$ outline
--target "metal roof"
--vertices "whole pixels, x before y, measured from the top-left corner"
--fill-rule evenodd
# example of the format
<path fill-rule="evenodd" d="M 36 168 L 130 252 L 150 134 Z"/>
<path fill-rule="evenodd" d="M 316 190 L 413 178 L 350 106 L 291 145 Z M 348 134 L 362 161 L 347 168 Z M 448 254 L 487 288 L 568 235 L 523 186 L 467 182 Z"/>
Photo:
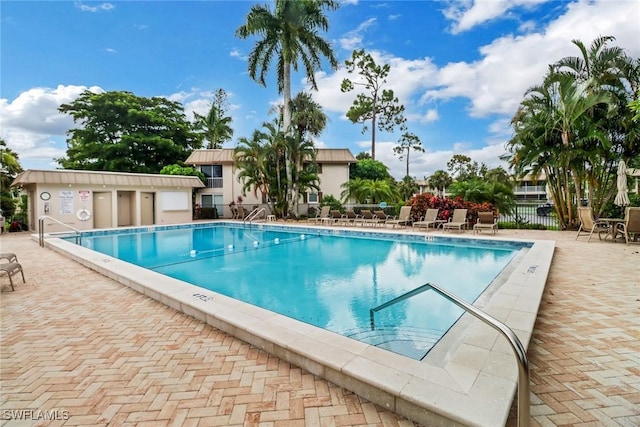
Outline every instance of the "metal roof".
<path fill-rule="evenodd" d="M 233 156 L 234 150 L 229 148 L 221 149 L 206 149 L 193 151 L 189 157 L 184 162 L 186 166 L 195 165 L 231 164 L 233 164 Z M 352 154 L 349 149 L 326 149 L 322 148 L 317 150 L 316 162 L 321 163 L 355 163 L 357 160 Z"/>
<path fill-rule="evenodd" d="M 200 188 L 205 186 L 198 177 L 192 176 L 129 173 L 98 171 L 71 170 L 26 170 L 17 176 L 14 180 L 11 186 L 15 186 L 21 184 L 67 184 L 90 185 L 99 185 L 139 187 L 147 187 L 151 186 L 158 187 L 177 187 Z"/>

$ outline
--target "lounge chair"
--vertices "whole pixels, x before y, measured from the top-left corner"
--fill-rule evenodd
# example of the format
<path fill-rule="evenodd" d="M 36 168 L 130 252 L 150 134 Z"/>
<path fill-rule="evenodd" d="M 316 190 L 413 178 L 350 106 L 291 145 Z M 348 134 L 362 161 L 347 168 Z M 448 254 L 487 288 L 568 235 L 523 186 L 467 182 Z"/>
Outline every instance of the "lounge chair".
<path fill-rule="evenodd" d="M 13 291 L 15 290 L 12 277 L 15 274 L 19 272 L 22 274 L 23 283 L 26 283 L 23 271 L 21 265 L 17 262 L 8 262 L 6 263 L 0 263 L 0 273 L 4 273 L 8 276 L 10 281 L 11 289 Z"/>
<path fill-rule="evenodd" d="M 427 229 L 432 228 L 436 229 L 444 220 L 438 220 L 437 217 L 439 213 L 439 209 L 429 208 L 426 212 L 424 216 L 418 221 L 417 221 L 412 224 L 412 228 L 425 228 Z"/>
<path fill-rule="evenodd" d="M 315 223 L 321 222 L 325 219 L 329 218 L 330 210 L 330 206 L 323 206 L 317 216 L 315 217 L 308 218 L 308 222 Z"/>
<path fill-rule="evenodd" d="M 638 237 L 640 236 L 640 207 L 627 207 L 625 211 L 625 221 L 616 225 L 615 234 L 620 233 L 625 237 L 625 241 L 628 246 L 630 237 L 632 234 L 634 237 L 634 241 L 638 241 Z"/>
<path fill-rule="evenodd" d="M 461 231 L 468 227 L 467 214 L 467 209 L 454 209 L 454 211 L 450 222 L 446 222 L 442 225 L 444 231 L 455 229 Z"/>
<path fill-rule="evenodd" d="M 478 212 L 478 218 L 476 224 L 474 224 L 473 229 L 474 234 L 483 230 L 490 230 L 493 234 L 497 233 L 498 229 L 498 225 L 495 217 L 493 212 Z"/>
<path fill-rule="evenodd" d="M 402 206 L 397 219 L 386 221 L 386 224 L 392 224 L 394 229 L 396 225 L 401 225 L 405 227 L 412 222 L 411 217 L 411 206 Z"/>
<path fill-rule="evenodd" d="M 589 235 L 587 242 L 589 242 L 591 237 L 594 232 L 597 232 L 600 240 L 602 240 L 601 233 L 609 233 L 610 229 L 608 223 L 604 221 L 598 221 L 594 219 L 593 214 L 591 207 L 578 207 L 578 214 L 580 222 L 580 226 L 577 233 L 576 240 L 581 236 L 579 235 L 588 233 Z"/>
<path fill-rule="evenodd" d="M 340 223 L 344 225 L 355 225 L 356 222 L 360 217 L 361 219 L 360 215 L 356 214 L 352 209 L 349 209 L 344 212 L 346 213 L 342 215 L 342 218 L 340 222 Z"/>
<path fill-rule="evenodd" d="M 364 226 L 367 225 L 375 226 L 381 223 L 381 220 L 376 217 L 371 211 L 372 210 L 362 210 L 360 215 L 361 215 L 360 221 L 356 221 Z"/>
<path fill-rule="evenodd" d="M 338 224 L 343 218 L 343 217 L 342 213 L 338 210 L 331 210 L 330 212 L 330 216 L 322 221 L 327 225 L 334 224 Z"/>
<path fill-rule="evenodd" d="M 384 225 L 387 221 L 391 221 L 396 219 L 396 217 L 391 215 L 387 215 L 383 210 L 377 210 L 373 212 L 376 218 L 380 221 L 380 225 Z"/>

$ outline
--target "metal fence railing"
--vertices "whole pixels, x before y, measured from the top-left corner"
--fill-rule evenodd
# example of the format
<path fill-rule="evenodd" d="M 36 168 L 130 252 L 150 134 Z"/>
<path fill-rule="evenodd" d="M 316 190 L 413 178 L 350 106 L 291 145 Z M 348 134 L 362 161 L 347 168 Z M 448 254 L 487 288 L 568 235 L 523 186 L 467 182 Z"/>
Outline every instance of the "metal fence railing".
<path fill-rule="evenodd" d="M 548 229 L 555 229 L 559 228 L 559 223 L 553 206 L 545 204 L 528 204 L 518 203 L 511 214 L 505 214 L 501 213 L 498 220 L 500 222 L 513 223 L 517 226 L 514 228 L 524 228 L 530 225 L 538 225 L 543 226 Z"/>

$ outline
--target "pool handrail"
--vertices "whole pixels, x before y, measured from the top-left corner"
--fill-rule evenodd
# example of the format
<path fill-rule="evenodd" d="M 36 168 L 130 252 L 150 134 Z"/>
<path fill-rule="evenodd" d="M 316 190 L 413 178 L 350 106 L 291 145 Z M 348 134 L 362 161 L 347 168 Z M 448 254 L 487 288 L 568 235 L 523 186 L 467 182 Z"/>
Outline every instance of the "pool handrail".
<path fill-rule="evenodd" d="M 530 386 L 529 369 L 529 365 L 525 349 L 518 337 L 508 326 L 491 316 L 453 294 L 432 283 L 426 283 L 391 300 L 370 309 L 370 319 L 372 331 L 375 327 L 374 322 L 374 316 L 375 312 L 427 290 L 432 289 L 445 298 L 471 314 L 488 325 L 499 331 L 509 342 L 513 350 L 518 362 L 518 381 L 517 385 L 518 397 L 517 411 L 518 427 L 528 427 L 530 424 L 530 401 L 529 392 Z"/>
<path fill-rule="evenodd" d="M 266 213 L 265 208 L 256 208 L 244 218 L 243 222 L 246 223 L 247 221 L 251 224 L 253 220 L 257 218 L 259 214 L 264 214 Z"/>
<path fill-rule="evenodd" d="M 76 244 L 81 244 L 82 231 L 75 228 L 53 217 L 47 215 L 43 215 L 38 218 L 38 229 L 39 245 L 44 248 L 44 221 L 49 220 L 73 231 L 76 233 Z"/>

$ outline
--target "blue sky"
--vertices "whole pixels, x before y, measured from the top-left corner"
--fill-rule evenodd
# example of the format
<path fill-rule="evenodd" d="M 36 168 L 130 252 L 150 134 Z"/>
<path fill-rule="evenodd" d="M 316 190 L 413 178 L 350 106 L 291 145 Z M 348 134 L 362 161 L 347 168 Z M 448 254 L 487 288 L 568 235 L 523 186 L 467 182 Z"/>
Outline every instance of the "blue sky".
<path fill-rule="evenodd" d="M 615 35 L 615 44 L 637 59 L 640 55 L 640 0 L 553 1 L 532 0 L 369 1 L 346 0 L 337 11 L 329 12 L 330 30 L 323 36 L 330 41 L 341 66 L 337 71 L 326 67 L 316 75 L 319 91 L 313 94 L 329 118 L 327 129 L 315 142 L 319 148 L 348 148 L 355 154 L 370 150 L 370 135 L 361 133 L 361 125 L 349 122 L 344 116 L 356 95 L 340 93 L 340 82 L 348 75 L 343 65 L 354 49 L 364 49 L 379 62 L 392 65 L 386 88 L 393 89 L 406 109 L 408 129 L 420 138 L 426 153 L 411 153 L 410 174 L 419 180 L 442 168 L 454 154 L 464 154 L 491 167 L 501 165 L 499 158 L 511 133 L 509 122 L 528 87 L 540 83 L 549 63 L 579 52 L 570 40 L 580 39 L 588 46 L 597 35 Z M 114 1 L 108 2 L 0 1 L 0 135 L 18 155 L 24 169 L 53 169 L 59 166 L 52 160 L 65 155 L 67 130 L 75 126 L 70 118 L 57 113 L 59 104 L 71 102 L 85 89 L 100 91 L 125 90 L 144 97 L 161 96 L 183 103 L 188 119 L 194 111 L 205 114 L 217 88 L 226 90 L 235 133 L 229 147 L 234 147 L 238 137 L 248 136 L 264 122 L 273 120 L 268 110 L 281 99 L 272 73 L 264 88 L 248 77 L 246 60 L 255 40 L 240 40 L 233 35 L 253 4 L 273 2 L 235 1 Z M 405 162 L 392 153 L 400 135 L 378 132 L 375 157 L 389 167 L 393 176 L 399 179 L 405 174 Z M 293 93 L 306 89 L 302 73 L 293 77 Z"/>

